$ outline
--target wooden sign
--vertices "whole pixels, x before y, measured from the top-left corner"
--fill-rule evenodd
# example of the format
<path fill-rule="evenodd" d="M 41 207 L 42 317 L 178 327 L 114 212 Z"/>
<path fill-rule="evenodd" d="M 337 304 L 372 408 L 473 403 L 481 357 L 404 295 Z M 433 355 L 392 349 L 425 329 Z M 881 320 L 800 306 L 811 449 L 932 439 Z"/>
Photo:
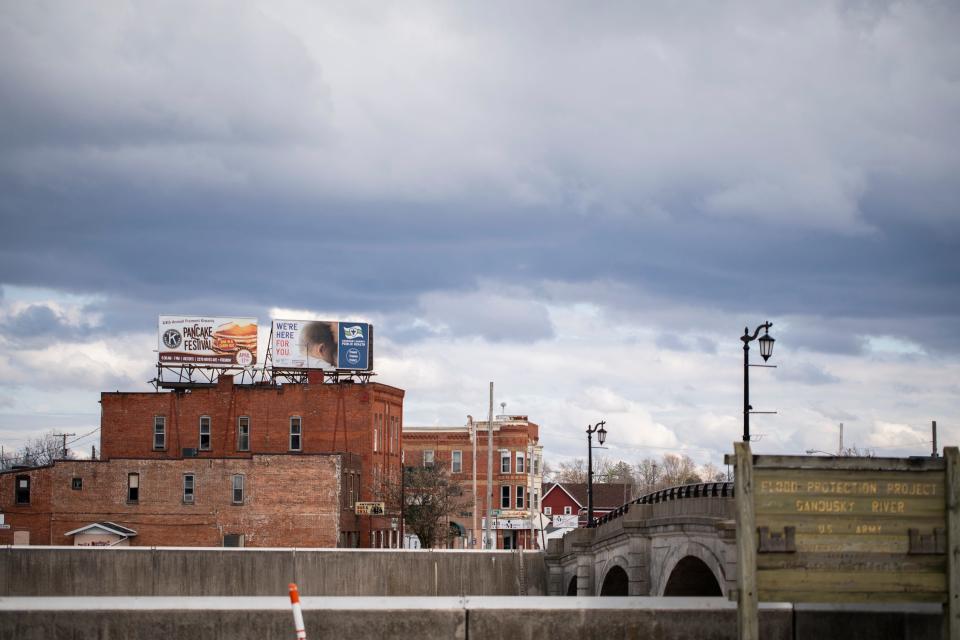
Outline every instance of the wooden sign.
<path fill-rule="evenodd" d="M 946 448 L 944 458 L 895 458 L 783 456 L 751 456 L 748 443 L 735 444 L 736 455 L 726 461 L 736 465 L 735 489 L 738 515 L 737 531 L 739 588 L 737 594 L 742 616 L 751 614 L 755 628 L 757 601 L 796 602 L 947 602 L 951 594 L 960 592 L 950 581 L 958 573 L 948 549 L 958 547 L 957 474 L 958 449 Z M 956 637 L 957 625 L 951 624 L 951 638 Z"/>

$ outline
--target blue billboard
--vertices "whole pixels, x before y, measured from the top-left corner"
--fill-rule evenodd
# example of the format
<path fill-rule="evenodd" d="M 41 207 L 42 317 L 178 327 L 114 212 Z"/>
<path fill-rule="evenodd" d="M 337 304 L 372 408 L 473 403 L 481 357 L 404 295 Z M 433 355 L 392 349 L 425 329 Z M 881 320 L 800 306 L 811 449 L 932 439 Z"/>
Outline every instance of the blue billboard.
<path fill-rule="evenodd" d="M 370 325 L 363 323 L 349 323 L 339 322 L 338 356 L 338 369 L 355 370 L 365 370 L 369 368 L 369 347 Z"/>
<path fill-rule="evenodd" d="M 367 323 L 305 320 L 286 320 L 274 319 L 271 338 L 272 364 L 274 368 L 368 371 L 372 366 L 372 325 Z"/>

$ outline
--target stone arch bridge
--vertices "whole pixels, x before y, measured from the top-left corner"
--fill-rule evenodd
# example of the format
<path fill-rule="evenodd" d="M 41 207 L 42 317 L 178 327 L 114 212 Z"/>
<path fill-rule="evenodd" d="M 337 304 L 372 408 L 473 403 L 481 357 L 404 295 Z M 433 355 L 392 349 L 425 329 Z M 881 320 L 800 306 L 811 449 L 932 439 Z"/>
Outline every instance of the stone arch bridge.
<path fill-rule="evenodd" d="M 736 587 L 736 569 L 735 502 L 732 482 L 713 482 L 670 487 L 638 498 L 601 518 L 594 527 L 573 530 L 561 539 L 550 541 L 545 559 L 548 567 L 548 591 L 552 595 L 723 596 Z"/>

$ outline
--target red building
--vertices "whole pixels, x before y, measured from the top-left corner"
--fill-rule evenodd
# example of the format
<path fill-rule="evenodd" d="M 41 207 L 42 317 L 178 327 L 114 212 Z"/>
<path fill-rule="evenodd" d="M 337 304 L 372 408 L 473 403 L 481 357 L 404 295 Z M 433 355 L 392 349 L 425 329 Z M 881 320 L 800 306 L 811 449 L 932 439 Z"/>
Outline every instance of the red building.
<path fill-rule="evenodd" d="M 532 519 L 539 511 L 542 482 L 542 447 L 539 443 L 539 426 L 522 415 L 502 415 L 493 420 L 493 508 L 495 512 L 491 529 L 496 548 L 539 548 L 541 544 Z M 451 528 L 459 537 L 451 545 L 469 548 L 481 548 L 487 511 L 488 421 L 476 422 L 469 418 L 465 426 L 428 426 L 404 427 L 403 436 L 406 465 L 422 465 L 442 461 L 464 488 L 464 504 L 461 510 L 450 518 Z M 474 485 L 474 436 L 476 436 L 476 485 Z"/>
<path fill-rule="evenodd" d="M 356 542 L 356 528 L 349 504 L 350 491 L 341 490 L 343 480 L 359 474 L 359 460 L 345 455 L 320 454 L 299 456 L 257 454 L 247 458 L 168 459 L 118 458 L 107 461 L 58 461 L 46 467 L 15 470 L 0 474 L 0 502 L 10 530 L 0 530 L 0 544 L 74 545 L 70 533 L 98 522 L 112 522 L 133 533 L 119 543 L 141 546 L 269 546 L 322 547 L 349 546 Z"/>
<path fill-rule="evenodd" d="M 169 545 L 222 544 L 229 528 L 247 544 L 259 546 L 400 546 L 397 513 L 371 517 L 354 515 L 354 502 L 379 500 L 383 480 L 399 473 L 402 429 L 403 390 L 377 383 L 323 383 L 323 372 L 316 372 L 306 384 L 262 385 L 234 385 L 232 376 L 222 376 L 216 385 L 166 392 L 102 393 L 101 457 L 100 461 L 62 461 L 46 468 L 0 473 L 0 503 L 12 527 L 30 531 L 31 543 L 64 544 L 63 533 L 97 521 L 108 521 L 138 531 L 134 544 Z M 154 516 L 170 522 L 182 517 L 190 526 L 155 529 Z M 213 526 L 224 535 L 218 539 L 189 532 L 191 527 Z M 26 480 L 30 501 L 22 504 L 14 485 Z M 339 505 L 331 528 L 322 504 Z M 314 528 L 302 524 L 309 513 L 319 518 Z M 129 490 L 142 491 L 143 500 L 129 500 Z M 64 489 L 78 478 L 87 489 Z M 194 484 L 192 502 L 188 502 L 188 475 Z M 234 491 L 246 491 L 240 503 L 231 499 Z M 221 496 L 226 476 L 229 492 Z"/>
<path fill-rule="evenodd" d="M 586 526 L 588 508 L 587 483 L 549 483 L 544 486 L 545 490 L 541 504 L 541 512 L 550 519 L 555 527 Z M 622 483 L 593 483 L 593 501 L 594 519 L 598 518 L 628 502 L 631 498 L 631 485 Z M 571 518 L 575 518 L 576 524 L 571 524 Z"/>

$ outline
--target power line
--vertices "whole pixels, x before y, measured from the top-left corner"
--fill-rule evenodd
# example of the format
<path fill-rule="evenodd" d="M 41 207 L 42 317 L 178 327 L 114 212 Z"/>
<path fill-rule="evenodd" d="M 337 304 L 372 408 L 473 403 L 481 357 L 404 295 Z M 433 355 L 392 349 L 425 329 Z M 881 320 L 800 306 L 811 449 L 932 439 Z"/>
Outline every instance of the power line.
<path fill-rule="evenodd" d="M 101 429 L 101 427 L 98 427 L 85 434 L 79 436 L 68 442 L 67 444 L 71 444 L 92 435 Z"/>

